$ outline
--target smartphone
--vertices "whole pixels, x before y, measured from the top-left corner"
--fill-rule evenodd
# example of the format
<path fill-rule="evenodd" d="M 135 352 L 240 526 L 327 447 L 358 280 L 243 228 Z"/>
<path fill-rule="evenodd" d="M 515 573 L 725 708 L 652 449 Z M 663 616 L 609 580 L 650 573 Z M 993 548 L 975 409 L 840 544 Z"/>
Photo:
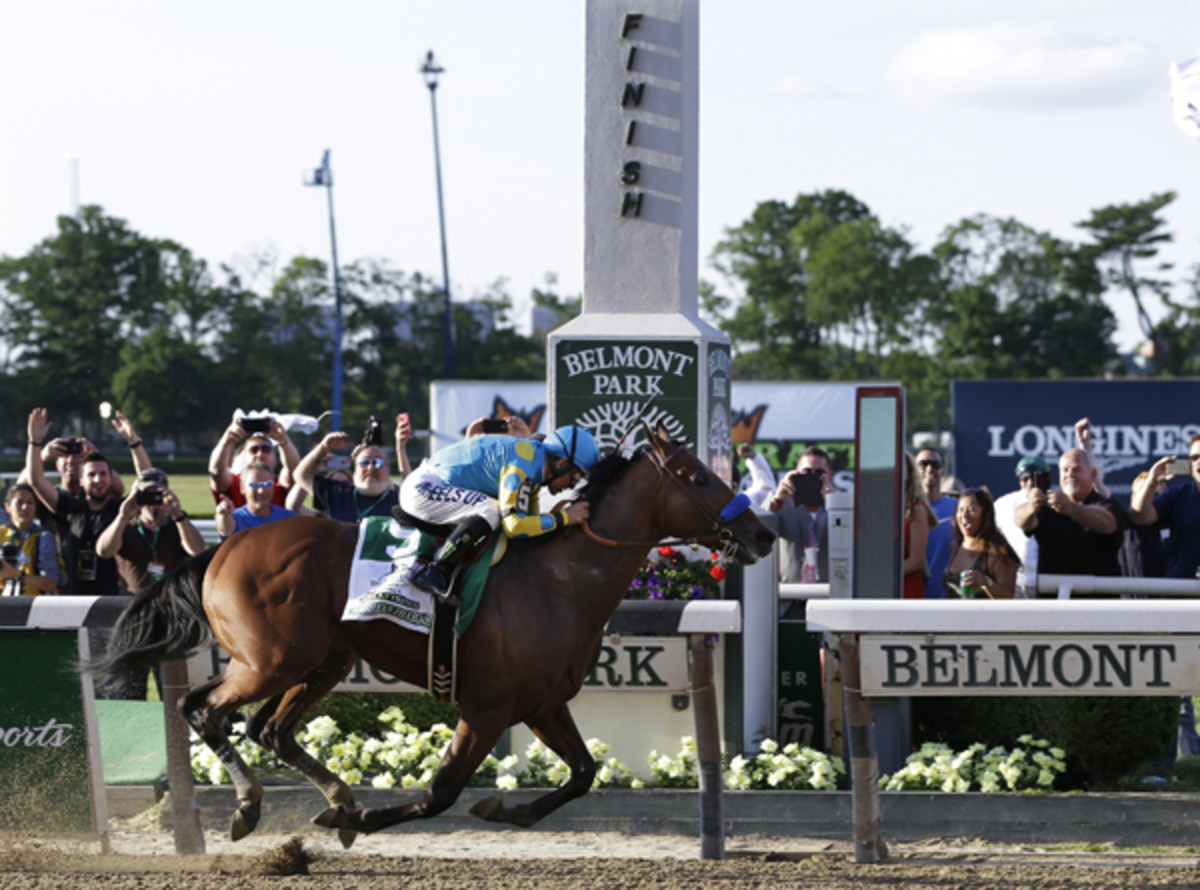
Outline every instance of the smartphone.
<path fill-rule="evenodd" d="M 81 454 L 83 449 L 83 444 L 81 440 L 77 438 L 69 438 L 63 440 L 62 447 L 63 454 L 70 455 L 74 455 Z"/>
<path fill-rule="evenodd" d="M 271 417 L 242 417 L 239 423 L 243 430 L 248 433 L 266 433 L 270 431 L 271 425 Z"/>
<path fill-rule="evenodd" d="M 485 434 L 503 434 L 507 433 L 509 428 L 507 420 L 493 419 L 484 419 L 482 426 L 482 432 Z"/>
<path fill-rule="evenodd" d="M 795 491 L 793 499 L 797 505 L 808 507 L 820 507 L 823 503 L 822 489 L 823 485 L 823 476 L 818 473 L 796 473 L 791 476 L 791 481 Z"/>
<path fill-rule="evenodd" d="M 1167 464 L 1167 472 L 1173 476 L 1191 476 L 1191 461 L 1186 458 L 1174 459 Z"/>
<path fill-rule="evenodd" d="M 1049 473 L 1039 473 L 1035 475 L 1035 486 L 1039 489 L 1046 492 L 1050 491 L 1051 486 L 1050 475 Z"/>

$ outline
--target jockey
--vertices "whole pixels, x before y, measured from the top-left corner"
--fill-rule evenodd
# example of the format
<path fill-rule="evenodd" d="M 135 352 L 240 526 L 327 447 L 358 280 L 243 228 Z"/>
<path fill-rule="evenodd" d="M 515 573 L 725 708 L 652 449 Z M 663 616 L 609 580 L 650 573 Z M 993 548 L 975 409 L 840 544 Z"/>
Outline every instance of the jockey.
<path fill-rule="evenodd" d="M 542 514 L 538 508 L 538 488 L 544 485 L 554 494 L 574 486 L 602 457 L 592 433 L 575 425 L 558 428 L 542 442 L 506 435 L 484 435 L 467 438 L 436 453 L 405 478 L 400 490 L 399 509 L 415 517 L 437 524 L 456 524 L 431 561 L 412 576 L 412 583 L 446 601 L 456 569 L 480 554 L 500 525 L 510 538 L 534 537 L 588 518 L 588 503 L 579 500 L 554 513 Z"/>

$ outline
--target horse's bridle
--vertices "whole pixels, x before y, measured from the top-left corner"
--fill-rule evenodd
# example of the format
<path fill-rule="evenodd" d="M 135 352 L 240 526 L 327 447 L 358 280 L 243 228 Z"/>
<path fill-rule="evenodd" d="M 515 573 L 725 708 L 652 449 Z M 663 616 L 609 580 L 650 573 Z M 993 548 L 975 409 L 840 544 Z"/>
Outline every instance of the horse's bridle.
<path fill-rule="evenodd" d="M 712 533 L 693 537 L 650 541 L 618 541 L 599 535 L 592 529 L 587 519 L 583 524 L 583 530 L 592 541 L 605 547 L 637 549 L 645 547 L 690 545 L 699 544 L 721 552 L 723 557 L 732 558 L 739 546 L 729 525 L 750 507 L 750 500 L 744 493 L 735 495 L 719 512 L 715 512 L 700 499 L 683 476 L 683 470 L 671 470 L 670 463 L 683 449 L 677 449 L 669 455 L 657 450 L 647 451 L 646 455 L 660 476 L 677 486 L 710 523 Z"/>

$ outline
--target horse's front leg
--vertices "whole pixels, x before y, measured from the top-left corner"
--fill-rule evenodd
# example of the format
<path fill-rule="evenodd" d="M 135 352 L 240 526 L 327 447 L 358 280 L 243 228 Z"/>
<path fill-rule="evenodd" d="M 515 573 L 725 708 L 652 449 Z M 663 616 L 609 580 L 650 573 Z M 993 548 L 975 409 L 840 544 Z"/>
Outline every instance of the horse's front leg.
<path fill-rule="evenodd" d="M 597 771 L 596 764 L 576 726 L 566 703 L 541 717 L 527 722 L 531 730 L 567 764 L 571 772 L 567 782 L 555 790 L 528 803 L 509 808 L 504 805 L 499 797 L 492 797 L 479 802 L 471 810 L 472 814 L 489 821 L 503 822 L 525 827 L 531 826 L 566 803 L 584 795 L 590 790 Z"/>
<path fill-rule="evenodd" d="M 428 790 L 417 800 L 401 806 L 373 809 L 351 810 L 343 806 L 331 807 L 313 820 L 316 824 L 330 828 L 351 829 L 364 833 L 370 833 L 411 820 L 435 816 L 452 806 L 476 770 L 493 748 L 507 725 L 501 717 L 471 717 L 469 723 L 466 714 L 457 723 L 456 731 Z"/>

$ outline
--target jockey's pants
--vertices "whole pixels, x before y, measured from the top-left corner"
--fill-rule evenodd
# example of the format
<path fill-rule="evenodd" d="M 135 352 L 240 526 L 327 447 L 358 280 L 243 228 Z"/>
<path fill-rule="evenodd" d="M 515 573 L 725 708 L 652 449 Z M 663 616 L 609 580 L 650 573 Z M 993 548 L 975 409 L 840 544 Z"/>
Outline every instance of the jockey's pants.
<path fill-rule="evenodd" d="M 500 526 L 501 518 L 498 500 L 481 492 L 449 485 L 440 478 L 430 463 L 425 461 L 409 474 L 402 483 L 399 494 L 399 502 L 403 510 L 416 517 L 433 523 L 455 525 L 471 517 L 479 517 L 485 520 L 494 531 Z"/>

